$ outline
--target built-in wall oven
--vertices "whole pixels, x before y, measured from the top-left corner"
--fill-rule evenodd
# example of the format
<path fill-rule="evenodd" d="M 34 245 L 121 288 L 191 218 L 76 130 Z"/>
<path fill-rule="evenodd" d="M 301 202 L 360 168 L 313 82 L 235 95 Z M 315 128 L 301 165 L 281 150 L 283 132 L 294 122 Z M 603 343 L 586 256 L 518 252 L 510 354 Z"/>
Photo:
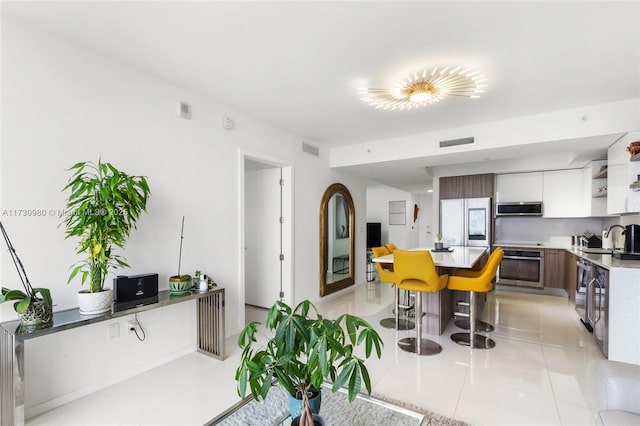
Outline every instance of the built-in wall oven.
<path fill-rule="evenodd" d="M 543 288 L 544 266 L 544 249 L 526 248 L 512 248 L 504 247 L 504 255 L 499 268 L 497 276 L 497 284 L 501 284 L 525 287 Z"/>

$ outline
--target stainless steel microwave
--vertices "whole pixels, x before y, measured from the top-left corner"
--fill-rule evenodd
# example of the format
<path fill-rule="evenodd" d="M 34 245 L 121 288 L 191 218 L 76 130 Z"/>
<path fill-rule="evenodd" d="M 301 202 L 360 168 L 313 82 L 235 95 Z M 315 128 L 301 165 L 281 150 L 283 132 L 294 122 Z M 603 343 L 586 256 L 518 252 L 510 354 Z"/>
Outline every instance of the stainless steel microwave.
<path fill-rule="evenodd" d="M 500 202 L 496 204 L 496 216 L 542 216 L 543 212 L 543 202 Z"/>

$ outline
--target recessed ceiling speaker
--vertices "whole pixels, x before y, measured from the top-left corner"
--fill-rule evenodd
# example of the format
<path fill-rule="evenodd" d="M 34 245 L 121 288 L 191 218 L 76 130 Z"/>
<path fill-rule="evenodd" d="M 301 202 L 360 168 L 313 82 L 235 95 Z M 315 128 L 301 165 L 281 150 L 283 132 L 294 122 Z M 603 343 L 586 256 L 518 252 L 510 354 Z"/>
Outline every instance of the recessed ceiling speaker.
<path fill-rule="evenodd" d="M 177 116 L 185 119 L 190 119 L 191 117 L 191 106 L 188 104 L 184 102 L 179 102 L 177 106 Z"/>

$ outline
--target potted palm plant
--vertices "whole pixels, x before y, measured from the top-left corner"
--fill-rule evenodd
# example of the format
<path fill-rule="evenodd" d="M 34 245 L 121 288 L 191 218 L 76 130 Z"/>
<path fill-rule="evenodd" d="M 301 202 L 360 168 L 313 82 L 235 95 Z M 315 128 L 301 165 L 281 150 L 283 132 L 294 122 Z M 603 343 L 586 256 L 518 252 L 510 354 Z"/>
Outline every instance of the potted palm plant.
<path fill-rule="evenodd" d="M 245 397 L 248 387 L 255 400 L 265 399 L 275 379 L 290 393 L 290 400 L 294 397 L 301 400 L 301 411 L 298 424 L 305 426 L 313 426 L 313 416 L 310 397 L 321 389 L 323 381 L 327 379 L 333 382 L 332 391 L 336 391 L 343 386 L 347 386 L 349 402 L 353 402 L 363 383 L 369 395 L 371 391 L 371 383 L 364 359 L 359 358 L 354 352 L 355 347 L 365 343 L 365 359 L 370 357 L 374 348 L 379 359 L 383 344 L 381 338 L 372 326 L 362 318 L 345 313 L 334 320 L 324 319 L 318 312 L 317 308 L 307 299 L 293 309 L 284 302 L 276 302 L 270 309 L 267 316 L 266 327 L 275 334 L 260 348 L 254 348 L 258 331 L 256 321 L 249 324 L 241 331 L 237 344 L 242 348 L 241 363 L 237 369 L 235 377 L 238 383 L 238 395 Z"/>
<path fill-rule="evenodd" d="M 95 314 L 110 311 L 113 290 L 104 288 L 105 278 L 110 270 L 129 266 L 122 257 L 114 253 L 114 247 L 123 248 L 132 230 L 136 228 L 140 213 L 146 210 L 146 206 L 150 191 L 146 178 L 142 176 L 131 176 L 117 169 L 112 164 L 99 161 L 95 163 L 90 161 L 77 163 L 70 168 L 73 173 L 63 191 L 70 190 L 66 205 L 66 238 L 76 237 L 80 239 L 77 249 L 77 254 L 84 254 L 85 258 L 73 266 L 67 282 L 71 282 L 80 273 L 82 284 L 89 281 L 89 291 L 83 290 L 78 293 L 78 300 L 81 314 Z"/>

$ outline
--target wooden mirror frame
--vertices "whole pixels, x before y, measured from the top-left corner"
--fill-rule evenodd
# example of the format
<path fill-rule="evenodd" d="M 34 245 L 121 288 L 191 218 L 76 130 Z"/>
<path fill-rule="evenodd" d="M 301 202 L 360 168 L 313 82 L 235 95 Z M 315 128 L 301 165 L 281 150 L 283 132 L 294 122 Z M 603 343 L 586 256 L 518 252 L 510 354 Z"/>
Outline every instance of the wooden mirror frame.
<path fill-rule="evenodd" d="M 320 284 L 320 296 L 324 296 L 343 289 L 354 284 L 354 270 L 355 264 L 354 260 L 355 252 L 355 210 L 353 200 L 349 191 L 343 184 L 338 183 L 334 183 L 327 188 L 322 198 L 320 209 L 320 272 L 319 276 Z M 340 194 L 345 198 L 349 211 L 349 269 L 348 276 L 340 280 L 327 283 L 328 257 L 328 210 L 330 200 L 335 194 Z"/>

